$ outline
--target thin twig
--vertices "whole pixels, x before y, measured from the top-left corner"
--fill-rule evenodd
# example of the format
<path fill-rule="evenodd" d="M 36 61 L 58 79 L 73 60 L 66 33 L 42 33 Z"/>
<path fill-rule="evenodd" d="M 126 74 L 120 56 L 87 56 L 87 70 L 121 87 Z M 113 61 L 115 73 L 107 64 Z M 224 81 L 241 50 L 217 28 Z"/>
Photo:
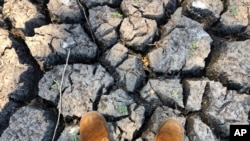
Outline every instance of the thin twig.
<path fill-rule="evenodd" d="M 81 0 L 77 0 L 79 5 L 80 5 L 81 8 L 83 12 L 84 18 L 86 19 L 87 23 L 87 25 L 91 34 L 92 39 L 95 44 L 96 44 L 95 39 L 95 37 L 91 28 L 88 18 L 87 18 L 85 10 L 86 10 L 80 1 Z"/>
<path fill-rule="evenodd" d="M 71 47 L 70 49 L 69 47 L 67 57 L 66 59 L 66 63 L 62 74 L 61 81 L 59 89 L 59 95 L 60 93 L 59 98 L 59 105 L 58 109 L 59 109 L 57 121 L 56 126 L 54 130 L 54 132 L 53 136 L 52 141 L 54 141 L 56 135 L 56 131 L 57 131 L 59 125 L 60 117 L 62 106 L 62 86 L 64 81 L 65 71 L 66 73 L 66 68 L 67 68 L 70 55 Z"/>

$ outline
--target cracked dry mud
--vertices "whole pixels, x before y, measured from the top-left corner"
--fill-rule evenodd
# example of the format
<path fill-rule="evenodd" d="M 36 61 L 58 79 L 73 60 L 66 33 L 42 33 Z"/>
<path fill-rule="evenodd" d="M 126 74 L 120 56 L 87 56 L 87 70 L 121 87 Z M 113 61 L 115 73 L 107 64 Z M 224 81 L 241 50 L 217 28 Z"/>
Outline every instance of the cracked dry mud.
<path fill-rule="evenodd" d="M 153 141 L 161 123 L 170 118 L 175 118 L 182 124 L 185 130 L 185 141 L 229 141 L 229 125 L 236 124 L 249 124 L 250 106 L 250 6 L 249 0 L 103 0 L 0 0 L 0 124 L 0 141 L 51 141 L 59 112 L 58 107 L 62 106 L 59 125 L 56 134 L 55 140 L 64 141 L 79 140 L 79 121 L 82 115 L 90 111 L 98 111 L 106 118 L 110 135 L 112 141 Z M 61 78 L 69 50 L 70 52 L 69 63 L 65 69 L 64 82 L 62 86 L 62 100 L 59 100 Z"/>

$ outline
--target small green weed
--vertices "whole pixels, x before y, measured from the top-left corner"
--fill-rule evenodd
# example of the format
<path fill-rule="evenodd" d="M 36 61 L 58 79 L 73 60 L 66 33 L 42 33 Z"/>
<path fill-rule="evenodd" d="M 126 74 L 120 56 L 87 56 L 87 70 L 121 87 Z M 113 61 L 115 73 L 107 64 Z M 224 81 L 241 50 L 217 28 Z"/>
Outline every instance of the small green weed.
<path fill-rule="evenodd" d="M 78 141 L 78 139 L 77 135 L 71 135 L 70 137 L 70 141 Z"/>
<path fill-rule="evenodd" d="M 108 106 L 106 104 L 102 103 L 101 105 L 101 109 L 104 110 L 106 110 L 104 109 Z"/>
<path fill-rule="evenodd" d="M 123 115 L 127 115 L 128 113 L 127 106 L 123 105 L 118 105 L 117 107 L 117 111 Z"/>
<path fill-rule="evenodd" d="M 70 130 L 70 141 L 78 141 L 78 133 L 79 131 L 72 130 L 71 132 Z"/>
<path fill-rule="evenodd" d="M 198 49 L 199 47 L 196 41 L 192 42 L 191 46 L 192 44 L 192 49 Z"/>
<path fill-rule="evenodd" d="M 191 44 L 191 48 L 189 49 L 188 54 L 189 56 L 193 56 L 195 53 L 195 49 L 196 51 L 199 47 L 196 41 L 193 41 Z"/>
<path fill-rule="evenodd" d="M 135 3 L 138 4 L 140 3 L 140 0 L 134 0 Z"/>
<path fill-rule="evenodd" d="M 233 16 L 237 16 L 238 15 L 237 10 L 237 9 L 236 5 L 231 5 L 229 8 L 230 15 Z"/>
<path fill-rule="evenodd" d="M 56 84 L 52 84 L 54 85 L 51 85 L 50 89 L 52 90 L 56 90 L 57 89 L 57 85 Z"/>
<path fill-rule="evenodd" d="M 122 14 L 117 11 L 113 13 L 113 16 L 117 18 L 122 18 L 124 16 Z"/>
<path fill-rule="evenodd" d="M 176 99 L 178 96 L 179 95 L 178 92 L 174 91 L 171 96 Z"/>
<path fill-rule="evenodd" d="M 58 90 L 59 86 L 58 88 L 59 84 L 58 81 L 54 80 L 54 83 L 50 86 L 50 90 Z"/>
<path fill-rule="evenodd" d="M 189 50 L 188 52 L 188 56 L 193 56 L 195 54 L 193 50 Z"/>

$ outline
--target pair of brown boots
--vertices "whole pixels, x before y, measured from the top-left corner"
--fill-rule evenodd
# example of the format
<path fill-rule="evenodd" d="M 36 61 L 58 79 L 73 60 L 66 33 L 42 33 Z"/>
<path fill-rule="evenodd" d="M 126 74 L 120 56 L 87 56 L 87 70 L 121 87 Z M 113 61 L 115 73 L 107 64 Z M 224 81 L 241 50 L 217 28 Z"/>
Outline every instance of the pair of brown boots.
<path fill-rule="evenodd" d="M 80 122 L 80 141 L 109 141 L 109 133 L 108 131 L 106 122 L 103 116 L 97 112 L 89 112 L 83 116 Z M 184 130 L 181 124 L 177 121 L 173 119 L 169 119 L 164 122 L 160 128 L 156 136 L 155 141 L 183 141 L 184 139 Z"/>

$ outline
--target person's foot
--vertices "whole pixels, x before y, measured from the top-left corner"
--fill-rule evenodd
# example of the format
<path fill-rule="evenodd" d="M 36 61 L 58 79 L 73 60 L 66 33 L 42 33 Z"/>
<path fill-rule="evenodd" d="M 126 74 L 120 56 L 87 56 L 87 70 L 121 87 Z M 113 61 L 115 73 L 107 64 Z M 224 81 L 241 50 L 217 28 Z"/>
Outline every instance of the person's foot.
<path fill-rule="evenodd" d="M 181 124 L 177 121 L 173 119 L 168 119 L 170 120 L 166 120 L 159 129 L 158 133 L 157 133 L 155 141 L 183 141 L 184 139 L 184 130 Z"/>
<path fill-rule="evenodd" d="M 86 113 L 81 119 L 80 124 L 80 141 L 109 141 L 109 135 L 105 118 L 100 114 L 97 112 L 88 112 L 90 113 Z"/>

